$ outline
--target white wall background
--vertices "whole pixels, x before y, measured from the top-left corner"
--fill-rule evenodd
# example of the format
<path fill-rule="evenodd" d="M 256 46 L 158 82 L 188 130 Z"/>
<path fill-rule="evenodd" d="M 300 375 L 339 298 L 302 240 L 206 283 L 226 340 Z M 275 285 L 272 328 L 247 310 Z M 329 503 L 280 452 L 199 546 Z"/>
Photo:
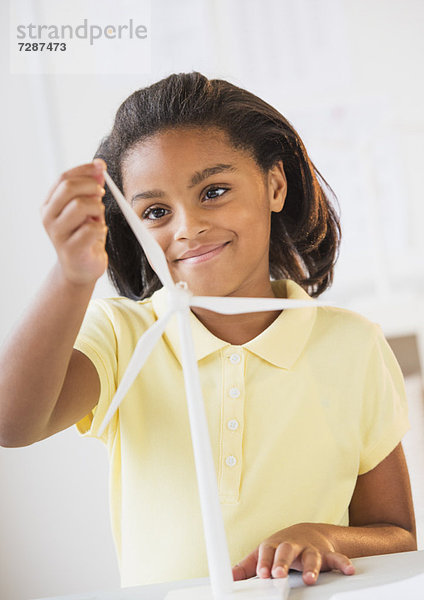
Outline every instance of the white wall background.
<path fill-rule="evenodd" d="M 180 0 L 151 0 L 152 68 L 149 75 L 10 75 L 7 61 L 8 17 L 6 1 L 1 3 L 1 86 L 0 105 L 2 157 L 0 164 L 0 255 L 2 279 L 0 341 L 4 339 L 27 306 L 54 261 L 54 253 L 40 222 L 39 207 L 52 184 L 62 171 L 91 158 L 101 137 L 110 130 L 116 108 L 131 92 L 173 72 L 197 70 L 210 77 L 225 78 L 248 89 L 275 105 L 299 129 L 313 160 L 339 197 L 345 234 L 335 284 L 329 296 L 350 307 L 357 308 L 382 323 L 387 335 L 416 334 L 424 338 L 424 319 L 419 299 L 424 288 L 424 257 L 422 172 L 424 139 L 424 84 L 421 65 L 424 54 L 424 3 L 420 0 Z M 27 449 L 0 449 L 0 598 L 16 600 L 120 586 L 109 526 L 107 500 L 108 493 L 106 453 L 99 442 L 79 439 L 73 428 Z M 416 377 L 408 381 L 409 396 L 414 399 L 414 431 L 411 455 L 424 454 L 421 382 Z M 105 279 L 96 290 L 100 296 L 111 292 Z M 417 483 L 417 498 L 424 509 L 424 498 Z M 106 3 L 98 0 L 99 10 Z"/>

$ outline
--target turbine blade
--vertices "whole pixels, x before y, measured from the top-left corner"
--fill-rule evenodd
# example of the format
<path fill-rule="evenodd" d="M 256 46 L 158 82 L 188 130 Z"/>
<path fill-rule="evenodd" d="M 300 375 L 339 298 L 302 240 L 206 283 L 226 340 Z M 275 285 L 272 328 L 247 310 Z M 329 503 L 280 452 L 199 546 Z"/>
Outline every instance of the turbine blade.
<path fill-rule="evenodd" d="M 101 424 L 97 435 L 101 436 L 118 408 L 154 347 L 161 336 L 173 312 L 169 311 L 151 326 L 139 339 L 136 346 L 123 377 Z"/>
<path fill-rule="evenodd" d="M 139 218 L 131 206 L 126 200 L 122 193 L 111 178 L 107 171 L 104 171 L 105 180 L 113 196 L 138 240 L 154 270 L 165 287 L 171 288 L 175 285 L 171 276 L 165 256 L 159 245 L 143 225 Z"/>
<path fill-rule="evenodd" d="M 223 314 L 237 314 L 253 312 L 257 312 L 286 309 L 303 308 L 309 308 L 317 306 L 329 306 L 327 302 L 312 300 L 289 299 L 281 298 L 261 298 L 239 297 L 223 297 L 201 296 L 193 296 L 190 301 L 191 306 L 202 308 Z"/>

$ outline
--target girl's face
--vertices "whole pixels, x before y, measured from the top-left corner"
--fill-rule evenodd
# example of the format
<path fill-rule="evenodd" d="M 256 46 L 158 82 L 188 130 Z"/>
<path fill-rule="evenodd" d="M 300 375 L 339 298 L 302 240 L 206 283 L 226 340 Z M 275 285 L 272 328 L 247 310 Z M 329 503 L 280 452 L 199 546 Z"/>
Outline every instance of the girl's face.
<path fill-rule="evenodd" d="M 125 196 L 164 251 L 174 282 L 186 281 L 191 291 L 198 295 L 210 295 L 261 296 L 270 295 L 269 266 L 270 216 L 272 211 L 281 211 L 286 193 L 286 182 L 281 162 L 265 175 L 248 152 L 236 149 L 231 145 L 225 132 L 214 128 L 181 128 L 161 132 L 140 143 L 130 152 L 123 166 L 123 186 Z"/>

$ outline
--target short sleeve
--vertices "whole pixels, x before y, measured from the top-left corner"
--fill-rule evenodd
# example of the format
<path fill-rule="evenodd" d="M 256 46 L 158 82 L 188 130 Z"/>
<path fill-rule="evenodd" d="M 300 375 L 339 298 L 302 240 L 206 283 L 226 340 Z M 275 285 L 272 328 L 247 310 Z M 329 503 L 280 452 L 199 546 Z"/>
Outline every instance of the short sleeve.
<path fill-rule="evenodd" d="M 113 321 L 106 302 L 102 300 L 92 300 L 89 305 L 79 333 L 75 343 L 73 347 L 88 357 L 96 369 L 100 382 L 100 391 L 99 402 L 93 410 L 76 424 L 78 430 L 83 436 L 97 437 L 107 444 L 116 432 L 117 420 L 116 414 L 100 438 L 97 433 L 116 390 L 117 370 L 117 344 Z"/>
<path fill-rule="evenodd" d="M 364 386 L 361 426 L 361 450 L 359 474 L 363 474 L 375 468 L 399 443 L 406 432 L 409 428 L 408 409 L 403 376 L 399 365 L 379 326 L 375 325 L 375 336 L 367 362 Z"/>

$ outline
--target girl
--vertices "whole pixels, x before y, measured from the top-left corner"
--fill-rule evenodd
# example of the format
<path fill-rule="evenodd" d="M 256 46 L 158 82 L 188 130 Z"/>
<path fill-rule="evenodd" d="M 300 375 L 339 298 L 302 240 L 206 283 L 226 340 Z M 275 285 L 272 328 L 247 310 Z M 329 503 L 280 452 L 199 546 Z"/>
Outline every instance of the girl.
<path fill-rule="evenodd" d="M 42 208 L 44 225 L 56 248 L 58 261 L 22 325 L 4 351 L 0 390 L 0 438 L 4 446 L 23 446 L 45 438 L 75 423 L 83 435 L 95 435 L 141 334 L 166 310 L 166 296 L 135 238 L 103 183 L 105 166 L 164 251 L 174 280 L 184 280 L 195 295 L 307 298 L 321 294 L 331 283 L 340 237 L 339 224 L 324 181 L 311 162 L 297 133 L 279 112 L 254 95 L 227 82 L 191 73 L 171 76 L 131 95 L 119 108 L 111 134 L 103 140 L 93 162 L 65 172 L 51 190 Z M 315 584 L 320 570 L 338 569 L 346 575 L 354 573 L 351 557 L 416 549 L 414 518 L 401 438 L 409 426 L 401 372 L 379 328 L 358 315 L 338 308 L 313 308 L 226 316 L 193 308 L 192 326 L 235 580 L 254 576 L 285 577 L 290 567 L 302 571 L 305 584 Z M 176 328 L 172 321 L 102 437 L 110 453 L 112 525 L 124 586 L 208 575 Z M 121 297 L 89 302 L 96 281 L 107 266 Z"/>

